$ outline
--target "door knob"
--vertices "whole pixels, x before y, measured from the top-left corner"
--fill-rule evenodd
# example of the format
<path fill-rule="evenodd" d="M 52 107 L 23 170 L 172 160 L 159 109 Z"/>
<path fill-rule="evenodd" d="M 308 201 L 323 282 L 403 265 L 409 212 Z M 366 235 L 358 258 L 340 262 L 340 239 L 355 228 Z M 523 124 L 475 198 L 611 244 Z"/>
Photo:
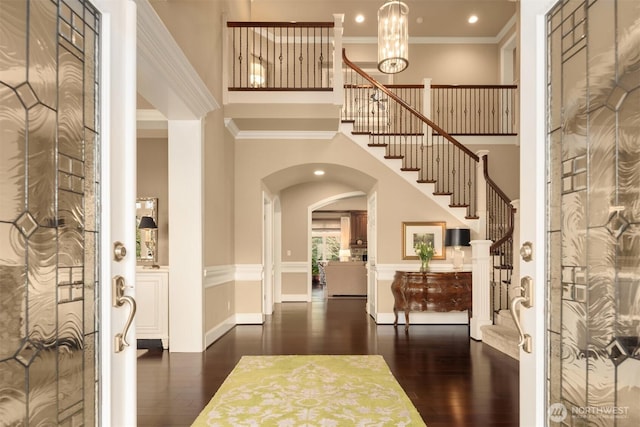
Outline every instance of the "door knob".
<path fill-rule="evenodd" d="M 528 262 L 532 260 L 533 252 L 532 243 L 529 241 L 523 243 L 520 249 L 520 254 L 522 258 L 525 262 Z"/>
<path fill-rule="evenodd" d="M 118 262 L 122 261 L 126 255 L 128 253 L 127 252 L 126 248 L 122 242 L 116 241 L 114 244 L 114 260 Z"/>

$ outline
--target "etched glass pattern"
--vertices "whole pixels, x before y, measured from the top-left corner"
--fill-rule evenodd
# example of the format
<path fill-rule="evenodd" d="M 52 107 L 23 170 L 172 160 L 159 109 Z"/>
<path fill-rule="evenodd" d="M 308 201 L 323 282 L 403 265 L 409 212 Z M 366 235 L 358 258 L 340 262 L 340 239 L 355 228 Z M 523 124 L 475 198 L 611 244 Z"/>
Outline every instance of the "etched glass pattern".
<path fill-rule="evenodd" d="M 548 424 L 552 426 L 640 426 L 640 341 L 640 148 L 640 2 L 624 0 L 561 0 L 547 15 L 547 257 L 547 349 L 548 353 L 547 378 Z"/>
<path fill-rule="evenodd" d="M 0 2 L 0 178 L 0 426 L 97 426 L 98 348 L 97 309 L 99 268 L 98 175 L 99 153 L 98 104 L 98 55 L 100 14 L 88 3 L 83 0 L 18 0 Z"/>

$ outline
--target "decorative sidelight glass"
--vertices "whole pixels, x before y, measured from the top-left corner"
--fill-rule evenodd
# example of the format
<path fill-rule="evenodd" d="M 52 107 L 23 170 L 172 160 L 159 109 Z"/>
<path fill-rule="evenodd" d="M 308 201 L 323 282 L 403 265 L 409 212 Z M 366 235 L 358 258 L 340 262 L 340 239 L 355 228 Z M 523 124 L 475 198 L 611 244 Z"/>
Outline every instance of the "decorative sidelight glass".
<path fill-rule="evenodd" d="M 0 184 L 0 424 L 10 426 L 97 425 L 98 356 L 99 352 L 97 301 L 99 297 L 99 181 L 100 145 L 98 112 L 99 66 L 98 56 L 100 15 L 89 3 L 81 0 L 0 1 Z"/>
<path fill-rule="evenodd" d="M 640 64 L 640 4 L 636 1 L 617 0 L 561 1 L 549 11 L 546 18 L 548 75 L 547 126 L 547 288 L 548 317 L 547 322 L 548 354 L 547 377 L 549 425 L 578 426 L 636 426 L 640 424 L 640 277 L 640 82 L 637 75 Z"/>

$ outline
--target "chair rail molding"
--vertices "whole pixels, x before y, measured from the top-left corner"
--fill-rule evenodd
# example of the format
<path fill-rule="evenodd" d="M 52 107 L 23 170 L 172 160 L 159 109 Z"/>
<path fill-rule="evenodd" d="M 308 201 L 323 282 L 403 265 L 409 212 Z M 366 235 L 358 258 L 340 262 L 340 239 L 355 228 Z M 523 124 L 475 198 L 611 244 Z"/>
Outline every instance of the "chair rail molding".
<path fill-rule="evenodd" d="M 235 269 L 233 265 L 222 265 L 220 266 L 209 266 L 204 268 L 203 275 L 203 287 L 206 288 L 217 286 L 234 281 L 235 277 Z"/>
<path fill-rule="evenodd" d="M 263 264 L 236 264 L 235 267 L 234 281 L 262 281 Z"/>

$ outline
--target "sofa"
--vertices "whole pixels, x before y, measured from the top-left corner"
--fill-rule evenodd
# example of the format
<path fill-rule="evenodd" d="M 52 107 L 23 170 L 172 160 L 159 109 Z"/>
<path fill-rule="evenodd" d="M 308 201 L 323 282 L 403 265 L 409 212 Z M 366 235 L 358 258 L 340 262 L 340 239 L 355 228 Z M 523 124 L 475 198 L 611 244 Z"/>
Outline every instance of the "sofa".
<path fill-rule="evenodd" d="M 367 296 L 367 272 L 365 262 L 360 261 L 346 262 L 331 261 L 325 266 L 326 294 L 327 297 L 338 296 Z"/>

